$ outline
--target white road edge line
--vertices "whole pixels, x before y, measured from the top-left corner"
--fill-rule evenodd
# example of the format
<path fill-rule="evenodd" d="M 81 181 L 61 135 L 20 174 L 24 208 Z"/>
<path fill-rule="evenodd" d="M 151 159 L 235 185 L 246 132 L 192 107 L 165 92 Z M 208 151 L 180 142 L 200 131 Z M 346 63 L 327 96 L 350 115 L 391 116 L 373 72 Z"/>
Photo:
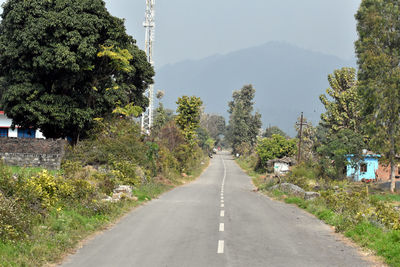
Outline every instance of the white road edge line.
<path fill-rule="evenodd" d="M 223 254 L 224 252 L 224 240 L 219 240 L 218 243 L 218 248 L 217 253 L 219 254 Z"/>
<path fill-rule="evenodd" d="M 225 212 L 226 211 L 222 210 L 220 212 L 220 217 L 224 217 Z"/>

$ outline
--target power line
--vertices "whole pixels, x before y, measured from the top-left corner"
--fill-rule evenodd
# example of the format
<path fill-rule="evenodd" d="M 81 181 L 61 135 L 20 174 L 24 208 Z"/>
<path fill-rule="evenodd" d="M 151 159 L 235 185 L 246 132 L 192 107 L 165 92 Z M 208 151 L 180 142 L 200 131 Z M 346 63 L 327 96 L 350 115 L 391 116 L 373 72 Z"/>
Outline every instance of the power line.
<path fill-rule="evenodd" d="M 297 163 L 300 163 L 301 159 L 301 152 L 302 138 L 303 126 L 307 125 L 308 124 L 303 122 L 304 119 L 303 112 L 301 112 L 301 116 L 300 123 L 296 123 L 296 125 L 300 126 L 299 133 L 299 139 L 298 150 Z"/>

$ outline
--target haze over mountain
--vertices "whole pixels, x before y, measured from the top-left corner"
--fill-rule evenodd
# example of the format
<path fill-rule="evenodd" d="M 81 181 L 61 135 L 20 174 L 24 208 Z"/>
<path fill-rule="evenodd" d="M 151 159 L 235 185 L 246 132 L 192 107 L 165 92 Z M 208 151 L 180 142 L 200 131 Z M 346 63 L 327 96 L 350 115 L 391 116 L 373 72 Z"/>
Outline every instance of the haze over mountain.
<path fill-rule="evenodd" d="M 241 89 L 244 84 L 251 84 L 256 88 L 255 107 L 262 115 L 263 128 L 273 125 L 278 126 L 290 135 L 295 136 L 294 123 L 302 111 L 306 117 L 312 121 L 314 125 L 320 120 L 320 115 L 324 109 L 318 98 L 329 86 L 326 76 L 338 68 L 355 66 L 355 60 L 344 60 L 337 57 L 307 50 L 283 42 L 271 42 L 264 45 L 241 50 L 223 55 L 216 55 L 199 60 L 184 61 L 171 65 L 165 65 L 156 71 L 156 89 L 165 91 L 164 104 L 167 108 L 175 109 L 177 97 L 184 95 L 195 95 L 201 97 L 204 103 L 206 112 L 224 115 L 228 120 L 227 103 L 232 99 L 232 91 Z"/>

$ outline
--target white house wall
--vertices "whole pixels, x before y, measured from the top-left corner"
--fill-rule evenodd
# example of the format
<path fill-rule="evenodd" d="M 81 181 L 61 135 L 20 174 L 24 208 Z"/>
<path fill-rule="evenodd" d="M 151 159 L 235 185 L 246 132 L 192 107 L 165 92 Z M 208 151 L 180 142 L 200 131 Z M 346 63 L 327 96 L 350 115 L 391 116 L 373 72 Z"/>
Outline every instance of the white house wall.
<path fill-rule="evenodd" d="M 6 117 L 5 115 L 1 114 L 0 117 L 0 127 L 10 127 L 12 123 L 12 120 Z"/>
<path fill-rule="evenodd" d="M 8 118 L 3 114 L 0 114 L 0 128 L 9 128 L 8 133 L 8 137 L 18 137 L 18 129 L 16 128 L 13 130 L 10 128 L 12 124 L 12 120 Z M 40 130 L 36 130 L 35 137 L 39 139 L 45 139 L 42 132 Z"/>

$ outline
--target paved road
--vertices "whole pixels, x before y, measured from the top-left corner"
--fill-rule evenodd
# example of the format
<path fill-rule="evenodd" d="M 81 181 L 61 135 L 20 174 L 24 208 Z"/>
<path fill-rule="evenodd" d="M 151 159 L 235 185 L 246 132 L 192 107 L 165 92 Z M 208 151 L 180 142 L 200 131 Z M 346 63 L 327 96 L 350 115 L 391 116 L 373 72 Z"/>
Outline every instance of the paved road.
<path fill-rule="evenodd" d="M 199 179 L 192 183 L 175 189 L 143 206 L 136 209 L 113 228 L 99 235 L 87 244 L 74 255 L 70 256 L 63 265 L 76 267 L 127 266 L 153 267 L 164 266 L 199 266 L 203 267 L 214 266 L 242 266 L 246 267 L 263 266 L 371 266 L 359 257 L 356 250 L 338 241 L 330 228 L 298 208 L 274 201 L 258 193 L 252 192 L 253 187 L 248 176 L 244 174 L 227 153 L 221 153 L 212 160 L 210 166 Z"/>

